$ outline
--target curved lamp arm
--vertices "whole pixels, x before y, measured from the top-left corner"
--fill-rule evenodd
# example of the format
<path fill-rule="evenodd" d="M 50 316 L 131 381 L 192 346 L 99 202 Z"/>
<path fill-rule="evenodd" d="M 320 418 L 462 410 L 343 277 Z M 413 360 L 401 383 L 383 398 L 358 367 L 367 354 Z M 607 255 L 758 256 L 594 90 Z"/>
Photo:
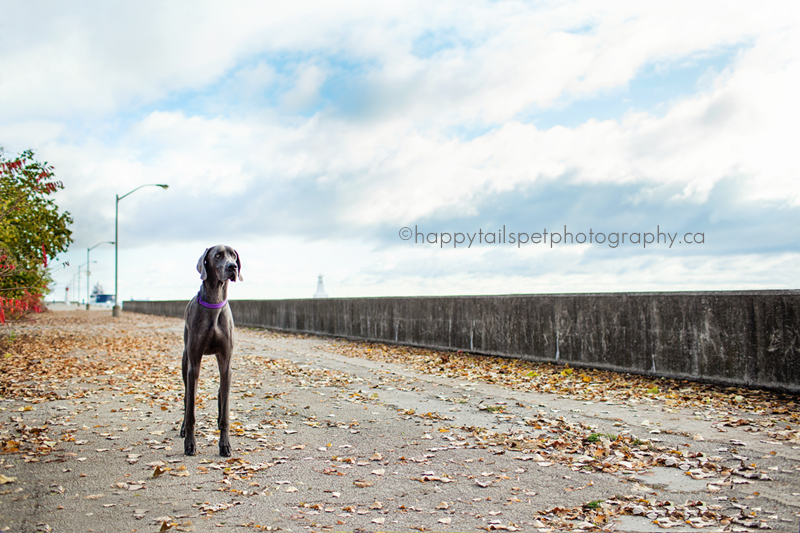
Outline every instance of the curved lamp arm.
<path fill-rule="evenodd" d="M 163 189 L 168 189 L 169 186 L 166 184 L 146 184 L 136 188 L 121 196 L 117 196 L 117 201 L 118 201 L 122 199 L 136 191 L 144 187 L 151 186 L 155 186 L 160 187 Z"/>

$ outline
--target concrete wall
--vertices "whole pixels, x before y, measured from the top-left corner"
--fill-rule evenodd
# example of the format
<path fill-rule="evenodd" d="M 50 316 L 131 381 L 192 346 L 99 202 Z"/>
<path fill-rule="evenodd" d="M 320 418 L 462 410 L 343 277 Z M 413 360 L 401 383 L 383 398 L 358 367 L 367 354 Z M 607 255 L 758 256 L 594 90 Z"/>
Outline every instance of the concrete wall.
<path fill-rule="evenodd" d="M 235 324 L 434 348 L 513 357 L 635 373 L 800 392 L 800 291 L 746 291 L 736 292 L 633 293 L 490 296 L 350 298 L 230 301 Z M 126 311 L 182 317 L 186 302 L 132 302 L 123 302 Z"/>

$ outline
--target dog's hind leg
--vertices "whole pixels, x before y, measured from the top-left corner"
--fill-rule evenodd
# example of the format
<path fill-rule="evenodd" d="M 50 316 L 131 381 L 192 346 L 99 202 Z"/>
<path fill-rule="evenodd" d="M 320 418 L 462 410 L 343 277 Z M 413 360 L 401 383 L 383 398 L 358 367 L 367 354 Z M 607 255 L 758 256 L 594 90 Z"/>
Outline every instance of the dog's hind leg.
<path fill-rule="evenodd" d="M 217 355 L 217 359 L 220 373 L 220 385 L 218 393 L 218 428 L 220 432 L 219 448 L 221 457 L 231 457 L 231 448 L 229 434 L 230 424 L 229 401 L 231 378 L 231 365 L 232 347 L 225 350 L 222 354 Z"/>

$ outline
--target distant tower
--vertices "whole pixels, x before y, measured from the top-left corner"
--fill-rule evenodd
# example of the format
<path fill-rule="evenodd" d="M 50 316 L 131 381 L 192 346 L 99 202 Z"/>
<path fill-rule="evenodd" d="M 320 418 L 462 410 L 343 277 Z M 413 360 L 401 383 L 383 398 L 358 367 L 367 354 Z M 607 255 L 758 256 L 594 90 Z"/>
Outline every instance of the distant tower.
<path fill-rule="evenodd" d="M 328 296 L 324 289 L 323 282 L 323 275 L 319 273 L 318 277 L 318 281 L 316 293 L 313 296 L 313 298 L 327 298 Z"/>

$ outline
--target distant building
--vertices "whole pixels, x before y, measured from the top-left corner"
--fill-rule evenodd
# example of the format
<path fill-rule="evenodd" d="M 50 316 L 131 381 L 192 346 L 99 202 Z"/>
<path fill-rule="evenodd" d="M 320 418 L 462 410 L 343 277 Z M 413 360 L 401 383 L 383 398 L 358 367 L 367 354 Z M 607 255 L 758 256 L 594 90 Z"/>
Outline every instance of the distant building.
<path fill-rule="evenodd" d="M 321 273 L 318 277 L 318 281 L 316 293 L 313 296 L 313 298 L 327 298 L 328 296 L 324 289 L 323 282 L 323 276 Z"/>

